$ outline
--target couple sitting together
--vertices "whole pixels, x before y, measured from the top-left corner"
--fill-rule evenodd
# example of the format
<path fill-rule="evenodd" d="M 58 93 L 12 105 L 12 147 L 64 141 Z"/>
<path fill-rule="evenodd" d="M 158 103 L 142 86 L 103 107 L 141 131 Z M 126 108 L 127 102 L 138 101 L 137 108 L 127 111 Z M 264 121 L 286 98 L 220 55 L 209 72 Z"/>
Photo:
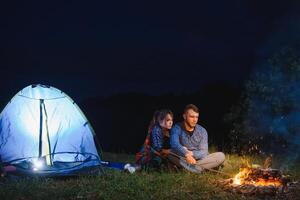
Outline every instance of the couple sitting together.
<path fill-rule="evenodd" d="M 218 152 L 210 154 L 208 152 L 208 139 L 207 132 L 203 127 L 198 124 L 199 110 L 195 105 L 189 104 L 184 108 L 183 117 L 184 121 L 176 124 L 173 127 L 173 113 L 169 110 L 162 110 L 155 112 L 155 113 L 149 127 L 148 133 L 142 149 L 136 155 L 136 163 L 142 166 L 142 168 L 157 168 L 175 166 L 178 168 L 184 168 L 189 171 L 196 173 L 200 173 L 204 170 L 219 167 L 225 160 L 225 156 L 222 152 Z"/>

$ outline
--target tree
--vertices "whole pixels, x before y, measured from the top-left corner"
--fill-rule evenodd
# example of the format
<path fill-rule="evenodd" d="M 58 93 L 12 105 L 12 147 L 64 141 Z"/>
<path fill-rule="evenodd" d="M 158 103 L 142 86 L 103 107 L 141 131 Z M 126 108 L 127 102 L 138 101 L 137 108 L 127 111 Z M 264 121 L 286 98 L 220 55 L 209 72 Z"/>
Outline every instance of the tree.
<path fill-rule="evenodd" d="M 293 148 L 300 147 L 300 61 L 300 57 L 291 48 L 285 48 L 271 58 L 266 66 L 258 70 L 250 80 L 246 82 L 245 89 L 240 100 L 239 104 L 232 108 L 230 113 L 226 115 L 225 120 L 231 123 L 232 127 L 230 133 L 233 149 L 233 151 L 243 152 L 241 153 L 250 152 L 268 151 L 275 152 L 286 152 Z"/>

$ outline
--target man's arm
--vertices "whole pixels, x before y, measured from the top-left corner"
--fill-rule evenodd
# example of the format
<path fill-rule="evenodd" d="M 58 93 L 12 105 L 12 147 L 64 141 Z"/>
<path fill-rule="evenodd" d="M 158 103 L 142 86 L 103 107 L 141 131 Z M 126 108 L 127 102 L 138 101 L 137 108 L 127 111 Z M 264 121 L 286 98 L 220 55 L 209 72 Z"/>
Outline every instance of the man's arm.
<path fill-rule="evenodd" d="M 171 149 L 177 153 L 181 156 L 185 157 L 185 156 L 188 152 L 186 148 L 180 144 L 179 138 L 180 134 L 180 127 L 176 125 L 171 129 L 171 140 L 170 138 Z"/>
<path fill-rule="evenodd" d="M 208 138 L 207 131 L 203 128 L 202 127 L 199 133 L 198 137 L 200 137 L 200 142 L 197 148 L 197 149 L 192 151 L 193 153 L 193 157 L 198 160 L 199 159 L 201 159 L 208 155 Z"/>

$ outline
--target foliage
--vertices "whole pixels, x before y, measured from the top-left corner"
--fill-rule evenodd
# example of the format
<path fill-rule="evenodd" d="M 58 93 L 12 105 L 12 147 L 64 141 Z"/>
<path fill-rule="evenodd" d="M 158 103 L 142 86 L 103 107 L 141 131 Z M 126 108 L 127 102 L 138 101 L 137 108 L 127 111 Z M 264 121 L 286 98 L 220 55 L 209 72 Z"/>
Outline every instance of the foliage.
<path fill-rule="evenodd" d="M 300 103 L 300 89 L 299 85 L 300 81 L 300 58 L 293 49 L 285 48 L 275 55 L 269 60 L 269 64 L 259 69 L 247 83 L 239 103 L 231 109 L 230 113 L 226 115 L 225 120 L 233 125 L 230 133 L 233 149 L 235 152 L 256 152 L 269 150 L 281 152 L 300 145 Z"/>

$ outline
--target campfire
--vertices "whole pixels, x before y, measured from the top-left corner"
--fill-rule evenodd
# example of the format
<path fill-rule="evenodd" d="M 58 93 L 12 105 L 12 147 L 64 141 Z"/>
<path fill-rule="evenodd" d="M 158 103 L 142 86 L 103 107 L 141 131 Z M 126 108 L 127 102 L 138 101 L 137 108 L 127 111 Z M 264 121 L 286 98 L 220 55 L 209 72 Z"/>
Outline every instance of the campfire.
<path fill-rule="evenodd" d="M 227 191 L 247 195 L 271 196 L 275 196 L 279 199 L 286 199 L 287 196 L 300 192 L 300 183 L 297 181 L 293 181 L 289 176 L 285 175 L 278 169 L 273 169 L 268 166 L 264 164 L 264 168 L 259 165 L 251 165 L 247 164 L 240 167 L 240 171 L 235 175 L 232 178 L 220 181 L 221 186 Z"/>
<path fill-rule="evenodd" d="M 267 169 L 256 168 L 248 167 L 242 167 L 239 173 L 235 175 L 235 176 L 232 180 L 232 184 L 235 185 L 244 185 L 265 186 L 272 186 L 277 187 L 282 186 L 285 182 L 285 180 L 279 170 L 269 168 Z"/>

